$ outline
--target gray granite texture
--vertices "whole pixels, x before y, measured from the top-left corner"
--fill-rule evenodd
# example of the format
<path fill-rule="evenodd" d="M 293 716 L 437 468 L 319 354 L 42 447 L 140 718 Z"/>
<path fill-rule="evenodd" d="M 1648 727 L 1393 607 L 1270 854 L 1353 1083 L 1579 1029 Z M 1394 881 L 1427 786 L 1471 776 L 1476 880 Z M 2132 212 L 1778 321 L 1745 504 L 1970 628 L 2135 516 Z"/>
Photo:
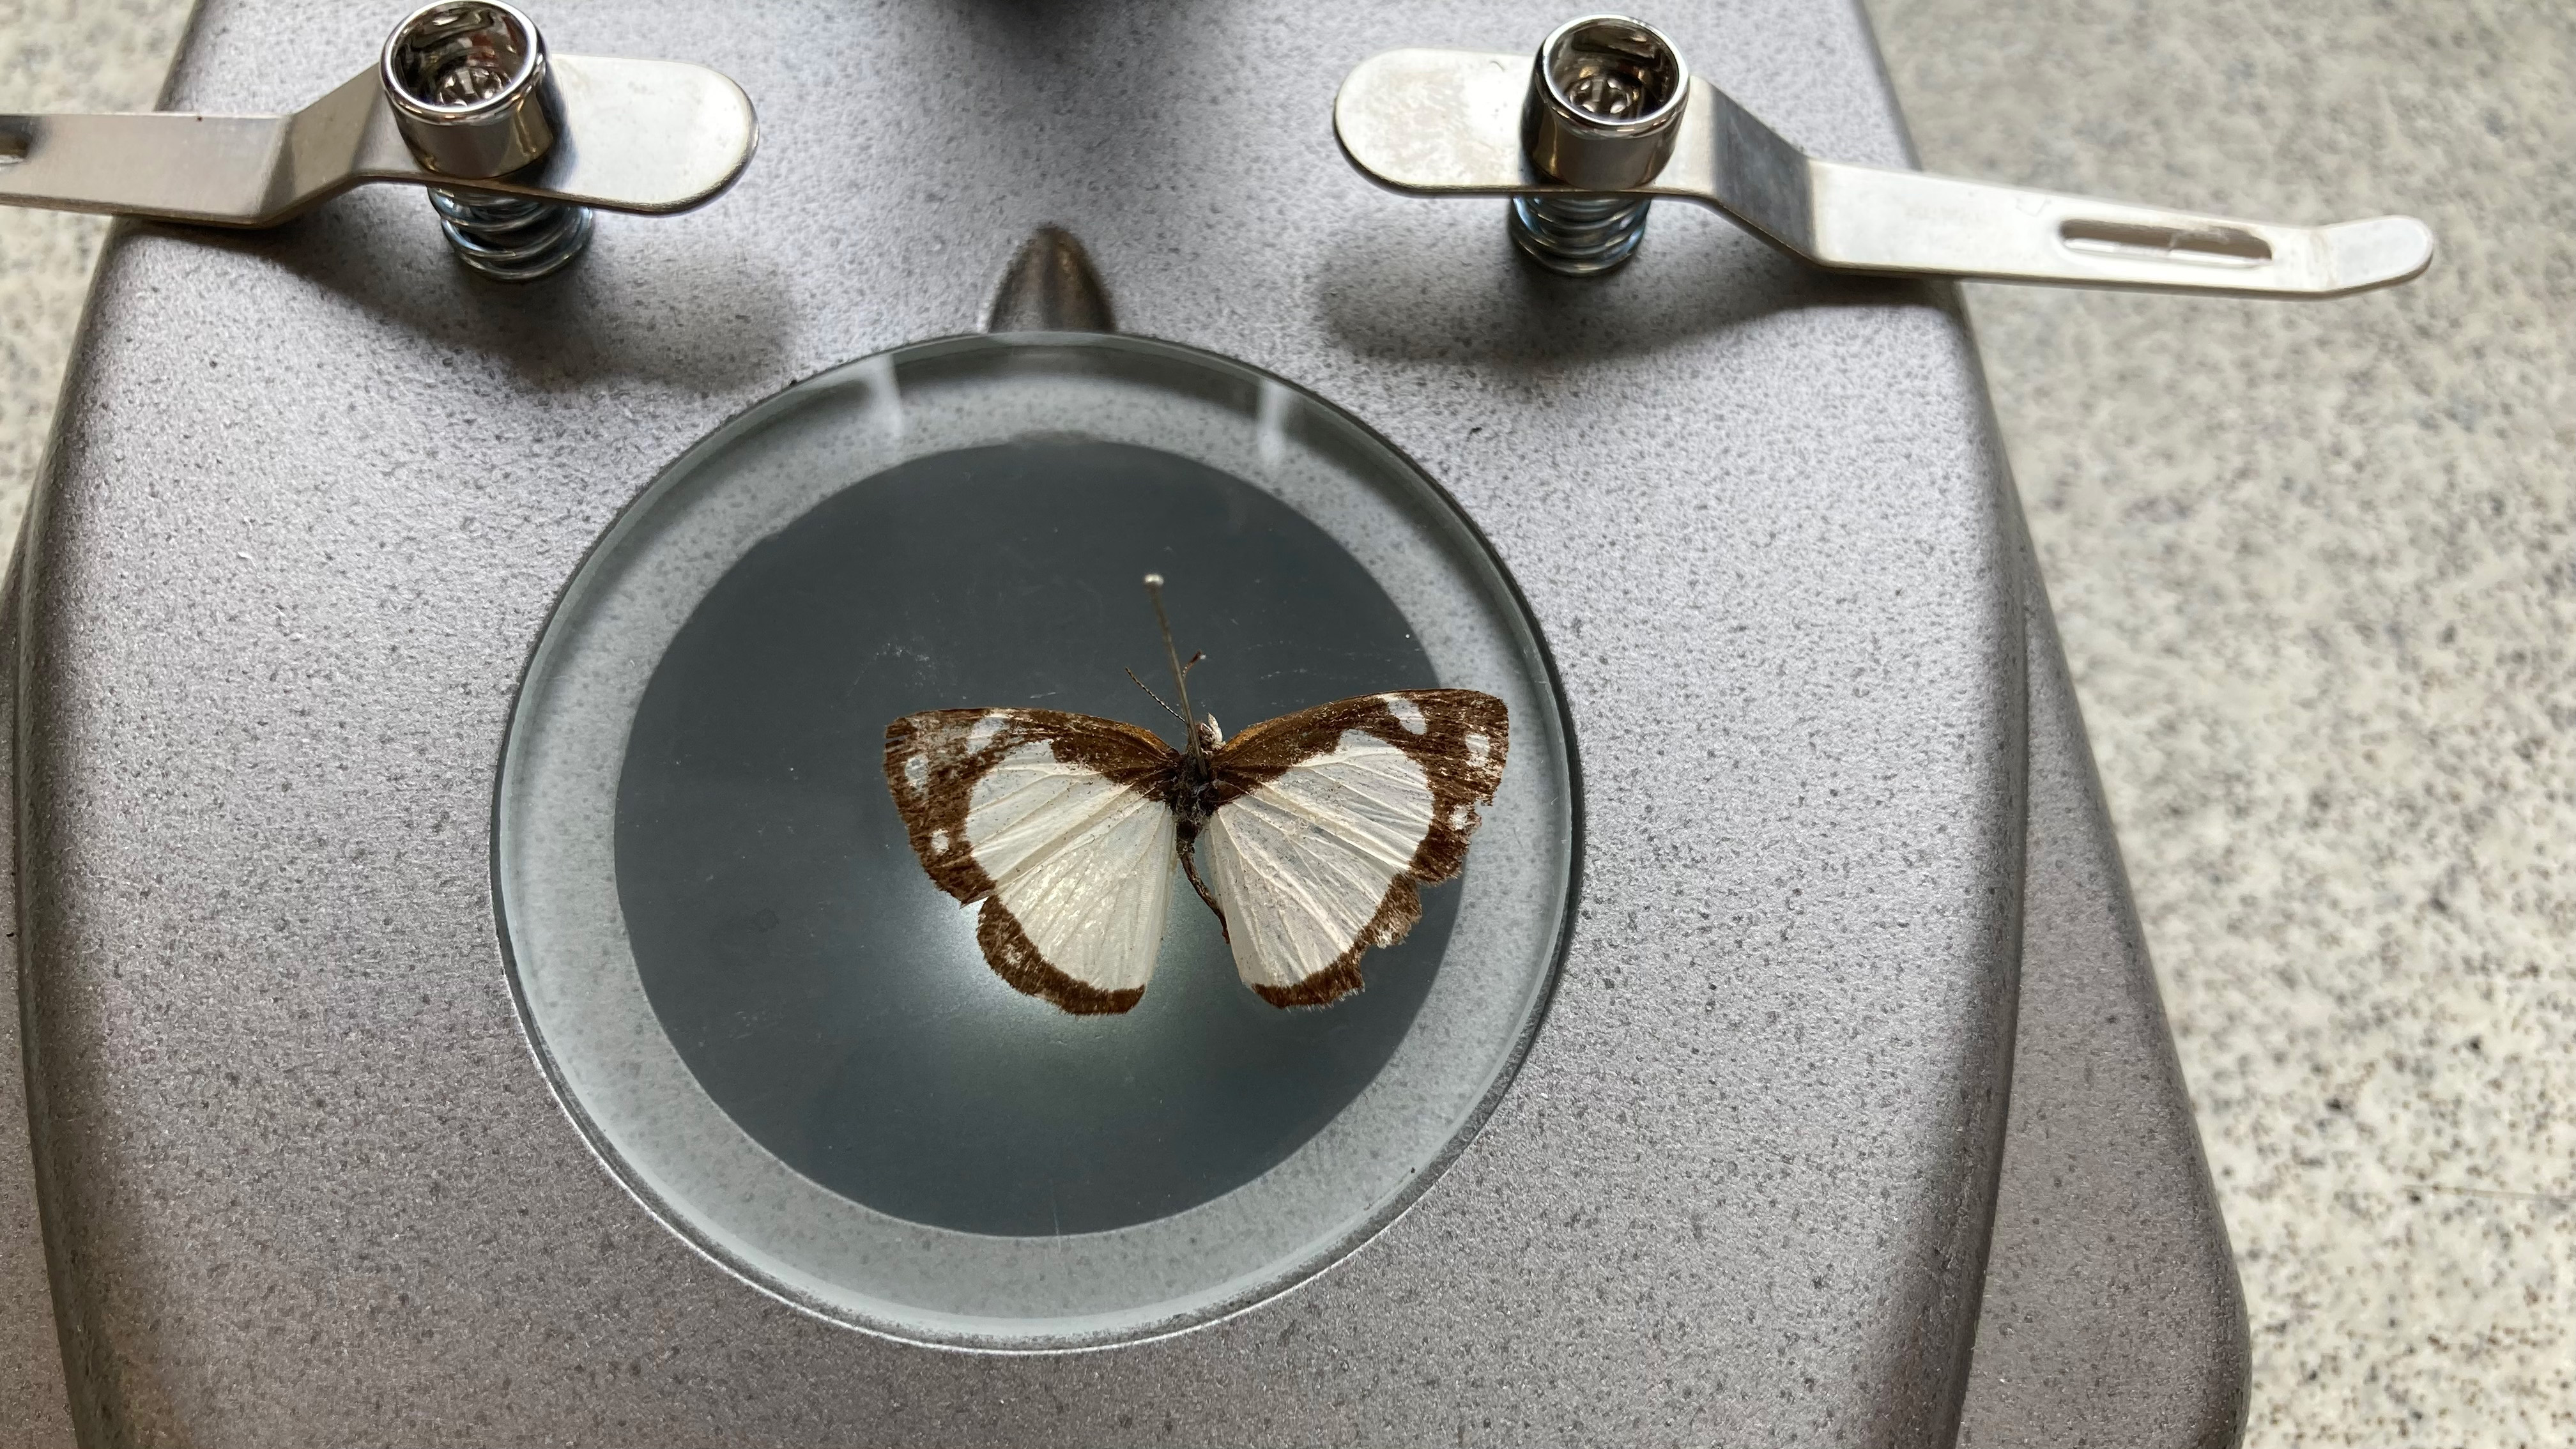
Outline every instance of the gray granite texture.
<path fill-rule="evenodd" d="M 2394 294 L 2310 307 L 1972 288 L 2003 430 L 2020 475 L 2245 1275 L 2258 1370 L 2249 1444 L 2561 1443 L 2576 1435 L 2576 1200 L 2567 1044 L 2576 1033 L 2568 956 L 2576 915 L 2562 861 L 2576 816 L 2568 639 L 2576 592 L 2566 451 L 2576 268 L 2576 11 L 2556 3 L 2379 5 L 1877 0 L 1872 9 L 1927 166 L 2296 221 L 2406 210 L 2433 221 L 2444 247 L 2430 277 Z M 0 210 L 0 526 L 12 527 L 41 445 L 101 223 Z M 186 6 L 166 0 L 0 0 L 0 109 L 147 105 Z"/>
<path fill-rule="evenodd" d="M 2256 1369 L 2249 1445 L 2564 1444 L 2576 1438 L 2576 960 L 2576 496 L 2567 459 L 2576 434 L 2576 8 L 2562 3 L 2228 3 L 2217 0 L 1874 0 L 1873 15 L 1924 165 L 2034 185 L 2295 222 L 2406 212 L 2430 221 L 2442 246 L 2429 276 L 2394 292 L 2314 306 L 1970 287 L 1989 377 L 2137 893 L 2243 1276 Z"/>
<path fill-rule="evenodd" d="M 16 538 L 28 488 L 50 430 L 64 368 L 107 219 L 0 207 L 0 539 Z M 156 104 L 189 8 L 185 0 L 0 0 L 0 110 L 149 110 Z M 59 1352 L 40 1315 L 0 1310 L 0 1449 L 50 1449 L 72 1443 Z M 35 1205 L 19 1174 L 0 1175 L 0 1294 L 13 1306 L 46 1291 Z M 0 1150 L 21 1155 L 28 1150 L 20 1073 L 18 1020 L 14 1009 L 0 1015 Z"/>
<path fill-rule="evenodd" d="M 0 1444 L 10 1449 L 61 1449 L 75 1442 L 67 1406 L 65 1368 L 55 1327 L 34 1176 L 20 1165 L 32 1163 L 15 980 L 0 1007 L 0 1108 L 0 1209 Z M 14 635 L 17 590 L 14 566 L 0 596 L 0 638 Z M 0 720 L 15 717 L 16 670 L 0 667 Z M 0 772 L 0 809 L 15 814 L 15 771 Z M 5 848 L 14 900 L 15 855 L 13 831 Z M 13 918 L 8 924 L 11 972 L 15 969 L 17 932 Z"/>
<path fill-rule="evenodd" d="M 16 537 L 28 486 L 48 436 L 65 364 L 107 221 L 101 217 L 0 207 L 0 539 Z M 51 110 L 122 111 L 154 109 L 191 4 L 189 0 L 0 0 L 0 112 Z"/>
<path fill-rule="evenodd" d="M 2135 908 L 2026 528 L 2020 531 L 2026 611 L 2028 759 L 2021 962 L 2009 1123 L 1958 1449 L 2222 1449 L 2240 1442 L 2250 1380 L 2245 1307 Z"/>

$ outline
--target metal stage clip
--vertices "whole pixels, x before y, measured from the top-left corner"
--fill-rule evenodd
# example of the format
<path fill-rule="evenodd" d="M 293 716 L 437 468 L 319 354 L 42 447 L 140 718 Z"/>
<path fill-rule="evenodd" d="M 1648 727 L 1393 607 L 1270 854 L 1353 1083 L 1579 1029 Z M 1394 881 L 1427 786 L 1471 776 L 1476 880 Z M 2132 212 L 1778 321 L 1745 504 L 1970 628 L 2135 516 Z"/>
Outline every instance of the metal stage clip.
<path fill-rule="evenodd" d="M 758 138 L 753 106 L 738 85 L 715 69 L 679 62 L 549 54 L 534 22 L 501 0 L 436 0 L 395 26 L 376 64 L 292 115 L 214 116 L 183 113 L 0 115 L 0 204 L 122 214 L 167 221 L 250 228 L 276 225 L 359 183 L 395 182 L 428 187 L 449 241 L 469 267 L 504 280 L 527 280 L 557 270 L 579 254 L 590 236 L 589 209 L 667 215 L 706 204 L 731 186 L 750 161 Z"/>
<path fill-rule="evenodd" d="M 2304 228 L 2166 210 L 1810 157 L 1684 64 L 1677 46 L 1656 28 L 1623 16 L 1586 16 L 1551 33 L 1535 56 L 1431 49 L 1390 50 L 1364 61 L 1346 77 L 1335 102 L 1335 131 L 1350 162 L 1378 184 L 1410 195 L 1511 197 L 1514 239 L 1542 265 L 1575 276 L 1614 269 L 1636 250 L 1651 200 L 1665 196 L 1708 204 L 1779 247 L 1819 267 L 1856 272 L 1942 275 L 2012 282 L 2274 297 L 2335 297 L 2410 281 L 2430 265 L 2434 237 L 2425 222 L 2399 215 Z"/>

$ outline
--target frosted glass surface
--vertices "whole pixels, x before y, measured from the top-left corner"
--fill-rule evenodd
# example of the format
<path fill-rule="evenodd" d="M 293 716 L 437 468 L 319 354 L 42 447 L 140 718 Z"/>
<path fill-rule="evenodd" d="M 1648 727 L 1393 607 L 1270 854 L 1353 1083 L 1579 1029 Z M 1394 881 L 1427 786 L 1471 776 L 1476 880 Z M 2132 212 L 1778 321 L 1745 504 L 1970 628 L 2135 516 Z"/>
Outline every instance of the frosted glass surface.
<path fill-rule="evenodd" d="M 705 1090 L 764 1147 L 815 1181 L 894 1216 L 973 1232 L 1038 1235 L 1122 1227 L 1198 1205 L 1260 1175 L 1316 1133 L 1375 1076 L 1409 1026 L 1445 951 L 1462 882 L 1427 889 L 1424 918 L 1404 944 L 1365 957 L 1366 989 L 1327 1007 L 1280 1011 L 1241 986 L 1212 912 L 1181 886 L 1158 968 L 1143 1002 L 1126 1015 L 1077 1017 L 1011 989 L 985 967 L 950 900 L 924 876 L 881 779 L 885 723 L 920 709 L 1021 705 L 1125 718 L 1179 741 L 1177 725 L 1123 670 L 1175 696 L 1140 576 L 1160 571 L 1184 646 L 1211 656 L 1193 675 L 1194 706 L 1233 728 L 1337 697 L 1437 684 L 1431 663 L 1383 589 L 1317 526 L 1250 484 L 1175 454 L 1123 444 L 1044 438 L 936 454 L 861 481 L 750 550 L 701 602 L 655 669 L 630 736 L 617 805 L 617 876 L 630 939 L 656 1013 Z"/>

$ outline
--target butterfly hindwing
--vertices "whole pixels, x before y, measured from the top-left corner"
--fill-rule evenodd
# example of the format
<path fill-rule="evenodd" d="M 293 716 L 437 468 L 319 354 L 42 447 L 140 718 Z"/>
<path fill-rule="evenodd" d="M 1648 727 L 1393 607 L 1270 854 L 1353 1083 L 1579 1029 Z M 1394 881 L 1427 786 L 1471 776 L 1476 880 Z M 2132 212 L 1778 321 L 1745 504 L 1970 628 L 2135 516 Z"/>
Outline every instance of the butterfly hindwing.
<path fill-rule="evenodd" d="M 1368 948 L 1401 942 L 1422 913 L 1417 886 L 1449 879 L 1461 868 L 1480 813 L 1499 787 L 1508 746 L 1508 714 L 1500 699 L 1467 690 L 1419 690 L 1349 698 L 1254 725 L 1217 749 L 1214 762 L 1216 808 L 1194 845 L 1194 856 L 1223 914 L 1242 980 L 1265 999 L 1281 1007 L 1325 1003 L 1361 986 L 1358 961 Z"/>
<path fill-rule="evenodd" d="M 884 773 L 917 855 L 933 882 L 965 905 L 981 904 L 977 941 L 990 967 L 1012 986 L 1077 1014 L 1124 1012 L 1137 1003 L 1152 972 L 1169 910 L 1175 866 L 1175 818 L 1167 799 L 1178 756 L 1155 735 L 1123 722 L 1053 711 L 972 708 L 918 713 L 898 719 L 887 730 Z"/>

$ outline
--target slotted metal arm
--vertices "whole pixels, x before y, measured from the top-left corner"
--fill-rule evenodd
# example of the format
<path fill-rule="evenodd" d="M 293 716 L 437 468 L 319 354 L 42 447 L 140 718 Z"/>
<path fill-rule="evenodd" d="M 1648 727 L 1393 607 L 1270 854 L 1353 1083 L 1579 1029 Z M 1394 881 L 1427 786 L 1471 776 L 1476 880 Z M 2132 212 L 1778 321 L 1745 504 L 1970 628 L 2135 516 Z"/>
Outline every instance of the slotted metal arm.
<path fill-rule="evenodd" d="M 238 228 L 271 226 L 362 182 L 390 182 L 453 187 L 461 180 L 423 167 L 403 137 L 376 70 L 372 68 L 292 115 L 212 116 L 179 113 L 0 116 L 0 204 L 113 213 Z M 688 210 L 721 194 L 749 164 L 757 136 L 753 107 L 743 91 L 719 71 L 681 62 L 557 55 L 550 62 L 562 113 L 561 135 L 533 166 L 510 175 L 470 179 L 476 191 L 624 212 L 662 214 Z"/>
<path fill-rule="evenodd" d="M 1860 272 L 1945 275 L 2014 282 L 2284 297 L 2331 297 L 2406 282 L 2430 265 L 2434 238 L 2425 223 L 2402 215 L 2303 228 L 2138 206 L 1809 157 L 1705 80 L 1691 75 L 1662 169 L 1633 187 L 1571 186 L 1532 164 L 1525 127 L 1535 62 L 1527 55 L 1408 48 L 1374 56 L 1349 74 L 1335 102 L 1336 132 L 1351 163 L 1374 181 L 1402 193 L 1431 196 L 1676 198 L 1710 205 L 1791 253 L 1821 267 Z"/>

